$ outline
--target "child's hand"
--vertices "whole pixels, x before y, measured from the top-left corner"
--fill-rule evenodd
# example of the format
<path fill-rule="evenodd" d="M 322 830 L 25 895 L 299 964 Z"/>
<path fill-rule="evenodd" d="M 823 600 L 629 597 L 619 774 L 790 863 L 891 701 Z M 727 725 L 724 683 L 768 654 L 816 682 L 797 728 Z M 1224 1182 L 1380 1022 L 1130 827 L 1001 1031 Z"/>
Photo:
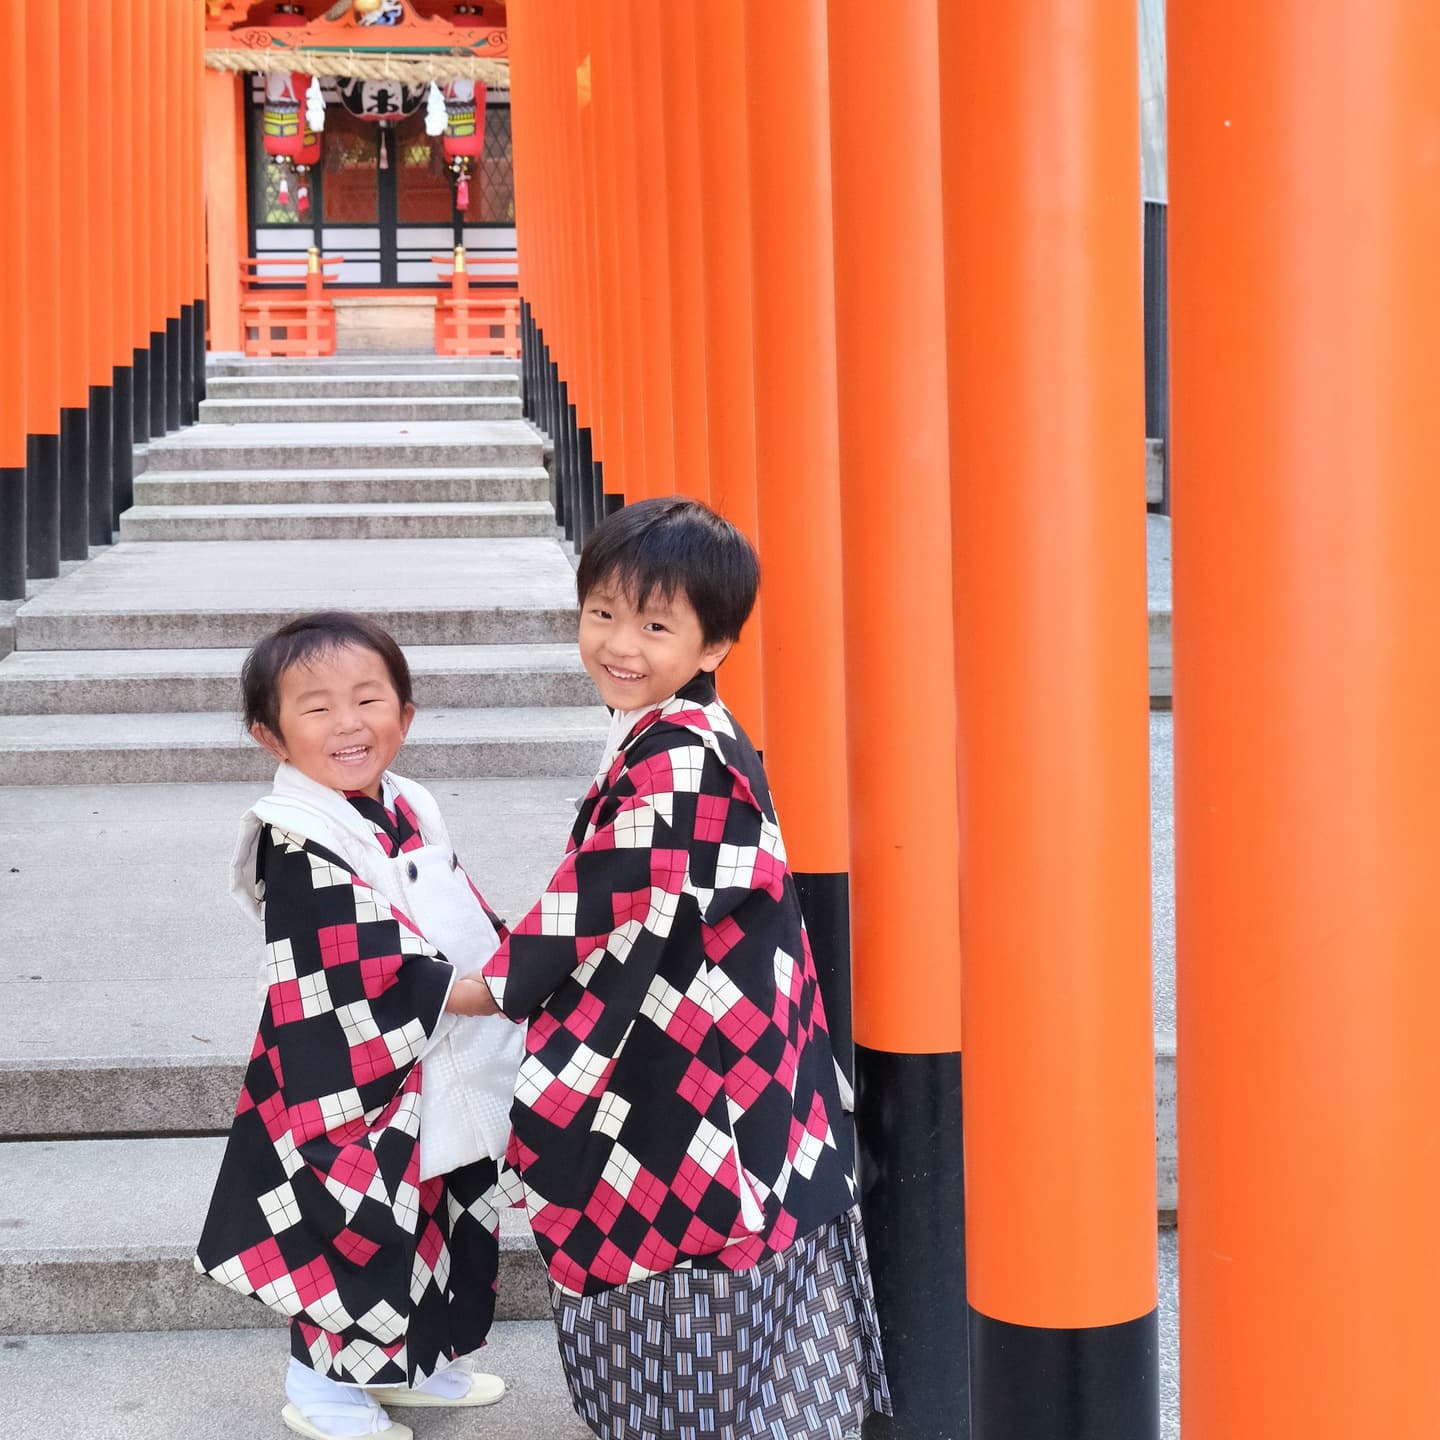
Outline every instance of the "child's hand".
<path fill-rule="evenodd" d="M 467 1016 L 488 1016 L 498 1014 L 499 1009 L 489 988 L 482 977 L 458 977 L 453 983 L 444 1008 L 449 1013 Z"/>

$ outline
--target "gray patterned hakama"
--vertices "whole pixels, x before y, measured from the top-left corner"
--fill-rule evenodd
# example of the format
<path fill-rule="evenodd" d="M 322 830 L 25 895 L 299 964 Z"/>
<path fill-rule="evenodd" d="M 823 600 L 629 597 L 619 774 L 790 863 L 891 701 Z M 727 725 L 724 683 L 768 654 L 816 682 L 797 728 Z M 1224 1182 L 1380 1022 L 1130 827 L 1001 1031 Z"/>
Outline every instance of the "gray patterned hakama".
<path fill-rule="evenodd" d="M 584 1298 L 551 1287 L 561 1356 L 576 1413 L 603 1440 L 842 1440 L 857 1433 L 866 1414 L 891 1412 L 860 1214 L 855 1208 L 746 1270 L 682 1267 Z"/>

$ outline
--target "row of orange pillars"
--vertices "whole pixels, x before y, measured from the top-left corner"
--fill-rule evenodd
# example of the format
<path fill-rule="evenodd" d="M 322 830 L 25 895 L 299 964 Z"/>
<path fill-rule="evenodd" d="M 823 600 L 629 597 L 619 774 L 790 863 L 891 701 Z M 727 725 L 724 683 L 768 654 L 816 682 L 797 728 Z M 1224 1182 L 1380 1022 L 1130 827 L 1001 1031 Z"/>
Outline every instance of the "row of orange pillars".
<path fill-rule="evenodd" d="M 28 579 L 54 578 L 65 561 L 86 559 L 91 545 L 110 545 L 121 512 L 131 505 L 136 447 L 196 420 L 204 389 L 206 283 L 201 130 L 204 7 L 196 0 L 0 0 L 0 50 L 7 58 L 6 104 L 12 119 L 0 212 L 0 599 L 24 598 Z"/>
<path fill-rule="evenodd" d="M 897 1414 L 866 1433 L 930 1440 L 1152 1440 L 1158 1431 L 1139 151 L 1134 1 L 802 0 L 717 6 L 690 0 L 529 0 L 510 9 L 528 409 L 557 440 L 560 514 L 576 539 L 614 504 L 672 490 L 707 498 L 756 538 L 763 563 L 763 611 L 721 677 L 729 703 L 763 745 L 840 1035 L 853 1025 L 861 1188 Z M 1434 394 L 1440 315 L 1440 12 L 1431 1 L 1171 0 L 1168 19 L 1177 908 L 1181 1415 L 1186 1440 L 1440 1435 L 1440 963 L 1440 766 L 1433 731 L 1440 704 L 1440 406 Z"/>

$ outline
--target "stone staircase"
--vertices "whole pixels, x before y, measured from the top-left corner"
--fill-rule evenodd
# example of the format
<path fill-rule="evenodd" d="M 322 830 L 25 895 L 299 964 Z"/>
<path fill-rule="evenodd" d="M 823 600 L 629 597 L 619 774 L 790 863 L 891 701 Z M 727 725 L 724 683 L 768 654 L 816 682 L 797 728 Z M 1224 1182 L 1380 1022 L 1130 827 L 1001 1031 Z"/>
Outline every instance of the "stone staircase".
<path fill-rule="evenodd" d="M 395 631 L 414 667 L 419 715 L 397 769 L 435 781 L 461 855 L 502 914 L 530 904 L 556 863 L 607 726 L 573 648 L 573 563 L 557 540 L 540 437 L 519 415 L 517 364 L 410 357 L 260 362 L 217 357 L 200 426 L 151 444 L 116 546 L 40 589 L 12 616 L 14 652 L 0 659 L 0 1005 L 0 1387 L 15 1398 L 19 1440 L 73 1434 L 246 1437 L 275 1434 L 284 1343 L 271 1313 L 195 1276 L 189 1263 L 259 1008 L 257 934 L 224 893 L 238 815 L 263 790 L 273 763 L 243 735 L 236 712 L 243 650 L 268 627 L 305 608 L 362 609 Z M 541 1265 L 522 1219 L 506 1216 L 493 1366 L 512 1382 L 512 1398 L 481 1418 L 424 1413 L 414 1426 L 423 1436 L 580 1437 L 556 1359 Z M 1155 786 L 1157 1074 L 1163 1186 L 1173 1198 L 1173 911 L 1169 903 L 1168 520 L 1151 515 L 1152 754 Z M 1174 1316 L 1174 1233 L 1162 1235 L 1163 1303 Z M 1173 1389 L 1173 1318 L 1166 1360 Z"/>
<path fill-rule="evenodd" d="M 233 1106 L 257 1011 L 256 934 L 223 893 L 237 817 L 264 787 L 274 763 L 241 732 L 236 676 L 246 646 L 297 610 L 340 606 L 371 614 L 398 634 L 413 665 L 419 716 L 397 769 L 437 780 L 458 845 L 494 903 L 512 913 L 533 900 L 557 860 L 608 724 L 574 650 L 573 566 L 556 537 L 541 437 L 521 417 L 516 363 L 414 360 L 217 363 L 199 426 L 150 444 L 117 545 L 40 589 L 9 617 L 11 652 L 0 663 L 0 872 L 6 928 L 0 983 L 8 1023 L 0 1040 L 0 1318 L 5 1389 L 32 1384 L 16 1354 L 78 1352 L 97 1365 L 151 1333 L 184 1350 L 222 1343 L 210 1332 L 274 1328 L 275 1316 L 194 1276 L 189 1260 Z M 533 1394 L 522 1434 L 577 1435 L 555 1359 L 542 1268 L 522 1218 L 506 1216 L 497 1356 L 546 1383 Z M 243 1351 L 268 1357 L 260 1434 L 272 1429 L 283 1338 L 272 1333 Z M 168 1413 L 179 1435 L 204 1433 L 204 1417 Z M 57 1424 L 54 1396 L 35 1394 L 47 1428 Z M 106 1434 L 127 1433 L 119 1400 Z M 150 1393 L 132 1404 L 137 1417 L 158 1403 Z"/>

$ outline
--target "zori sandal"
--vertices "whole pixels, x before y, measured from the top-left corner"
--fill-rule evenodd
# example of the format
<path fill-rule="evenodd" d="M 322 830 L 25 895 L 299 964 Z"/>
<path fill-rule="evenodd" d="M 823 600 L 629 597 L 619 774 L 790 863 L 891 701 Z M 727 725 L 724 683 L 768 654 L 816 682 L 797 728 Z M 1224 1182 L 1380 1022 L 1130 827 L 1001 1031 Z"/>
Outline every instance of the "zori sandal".
<path fill-rule="evenodd" d="M 289 1430 L 309 1440 L 340 1440 L 340 1434 L 320 1427 L 326 1419 L 354 1421 L 367 1413 L 352 1404 L 322 1403 L 307 1405 L 304 1412 L 293 1403 L 287 1403 L 281 1413 L 282 1421 Z M 363 1433 L 359 1440 L 413 1440 L 413 1433 L 409 1427 L 390 1421 L 384 1410 L 376 1405 L 371 1422 L 379 1427 Z"/>
<path fill-rule="evenodd" d="M 468 1390 L 453 1398 L 416 1388 L 390 1387 L 377 1391 L 366 1391 L 387 1406 L 399 1408 L 446 1407 L 475 1407 L 495 1404 L 506 1394 L 506 1386 L 500 1377 L 482 1372 L 475 1372 L 470 1375 L 470 1384 Z"/>

